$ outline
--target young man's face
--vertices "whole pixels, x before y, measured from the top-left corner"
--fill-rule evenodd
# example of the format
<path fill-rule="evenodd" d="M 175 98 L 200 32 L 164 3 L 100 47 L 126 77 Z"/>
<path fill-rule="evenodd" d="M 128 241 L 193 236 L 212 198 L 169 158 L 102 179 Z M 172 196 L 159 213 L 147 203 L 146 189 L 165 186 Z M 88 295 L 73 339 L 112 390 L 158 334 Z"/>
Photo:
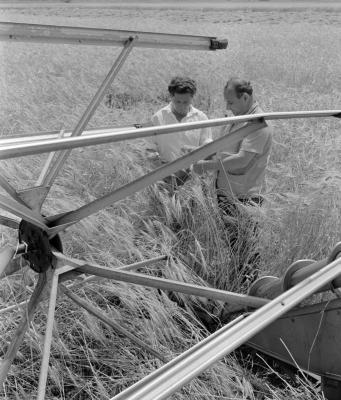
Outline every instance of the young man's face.
<path fill-rule="evenodd" d="M 240 115 L 246 114 L 249 109 L 250 105 L 249 103 L 250 97 L 247 93 L 243 93 L 241 97 L 239 99 L 234 89 L 228 88 L 227 87 L 224 91 L 224 97 L 226 104 L 226 108 L 232 112 L 235 116 Z"/>
<path fill-rule="evenodd" d="M 178 93 L 174 93 L 173 97 L 172 95 L 171 97 L 171 101 L 173 110 L 180 114 L 186 116 L 189 111 L 193 100 L 193 96 L 189 93 L 181 93 L 183 94 Z"/>

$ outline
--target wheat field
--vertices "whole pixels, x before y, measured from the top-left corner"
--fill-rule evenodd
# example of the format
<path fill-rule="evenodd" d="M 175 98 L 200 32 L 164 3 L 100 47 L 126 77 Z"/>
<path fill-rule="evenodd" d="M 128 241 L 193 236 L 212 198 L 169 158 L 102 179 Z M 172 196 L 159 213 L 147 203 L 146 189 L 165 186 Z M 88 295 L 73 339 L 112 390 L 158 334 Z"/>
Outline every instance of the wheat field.
<path fill-rule="evenodd" d="M 254 7 L 217 2 L 212 7 L 203 2 L 179 7 L 152 2 L 138 8 L 130 5 L 81 6 L 72 2 L 68 5 L 0 7 L 0 20 L 6 21 L 206 35 L 229 39 L 228 50 L 213 52 L 146 49 L 134 49 L 109 91 L 113 102 L 103 101 L 90 122 L 89 127 L 123 126 L 147 121 L 154 112 L 168 101 L 166 87 L 173 74 L 187 74 L 199 83 L 195 104 L 212 118 L 225 115 L 222 89 L 229 76 L 243 76 L 253 83 L 257 99 L 265 111 L 281 111 L 341 109 L 341 8 L 330 4 L 300 8 L 269 2 Z M 240 260 L 246 265 L 255 244 L 240 250 L 237 256 L 231 254 L 223 222 L 216 205 L 211 176 L 200 178 L 196 176 L 173 199 L 153 186 L 88 218 L 70 228 L 61 236 L 66 254 L 110 267 L 115 267 L 164 254 L 172 256 L 167 263 L 160 261 L 145 271 L 150 274 L 245 293 L 248 289 L 244 279 L 249 269 L 240 269 Z M 258 213 L 260 228 L 261 275 L 280 276 L 294 260 L 306 258 L 317 260 L 326 257 L 340 238 L 341 224 L 340 119 L 330 118 L 274 121 L 274 142 L 267 174 L 266 204 Z M 119 48 L 2 42 L 0 46 L 0 114 L 1 122 L 0 135 L 25 134 L 73 128 L 120 51 Z M 163 363 L 77 307 L 60 293 L 56 316 L 46 399 L 109 399 Z M 170 360 L 209 334 L 203 321 L 214 318 L 221 304 L 127 284 L 100 280 L 76 288 L 75 292 Z M 119 187 L 153 168 L 147 149 L 147 139 L 74 150 L 51 191 L 43 210 L 46 216 L 74 209 Z M 319 387 L 299 374 L 292 378 L 258 359 L 254 360 L 235 352 L 219 362 L 172 397 L 176 399 L 273 399 L 323 399 Z M 36 393 L 47 308 L 46 301 L 40 307 L 14 363 L 0 397 L 4 399 L 34 399 Z M 47 155 L 1 161 L 1 173 L 17 188 L 33 186 Z M 0 309 L 27 299 L 36 279 L 34 272 L 26 271 L 0 282 Z M 0 349 L 3 354 L 21 314 L 18 310 L 0 314 Z M 1 227 L 1 244 L 16 243 L 17 238 L 12 230 Z"/>

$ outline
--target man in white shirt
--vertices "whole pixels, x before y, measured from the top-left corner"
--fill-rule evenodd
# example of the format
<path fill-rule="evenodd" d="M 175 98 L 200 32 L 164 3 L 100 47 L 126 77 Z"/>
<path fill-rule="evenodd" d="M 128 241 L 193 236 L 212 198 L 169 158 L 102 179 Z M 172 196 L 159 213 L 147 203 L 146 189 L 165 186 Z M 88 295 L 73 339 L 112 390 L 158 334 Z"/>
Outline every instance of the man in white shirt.
<path fill-rule="evenodd" d="M 167 88 L 170 94 L 170 103 L 158 111 L 152 116 L 151 121 L 154 126 L 208 120 L 207 116 L 201 111 L 192 106 L 192 102 L 197 90 L 195 81 L 186 77 L 174 77 Z M 200 146 L 212 141 L 211 128 L 203 128 L 199 129 L 167 134 L 154 137 L 152 142 L 156 147 L 161 163 L 165 163 L 173 161 Z M 188 170 L 180 171 L 172 177 L 166 178 L 166 182 L 170 184 L 170 181 L 177 186 L 183 184 L 188 178 Z"/>

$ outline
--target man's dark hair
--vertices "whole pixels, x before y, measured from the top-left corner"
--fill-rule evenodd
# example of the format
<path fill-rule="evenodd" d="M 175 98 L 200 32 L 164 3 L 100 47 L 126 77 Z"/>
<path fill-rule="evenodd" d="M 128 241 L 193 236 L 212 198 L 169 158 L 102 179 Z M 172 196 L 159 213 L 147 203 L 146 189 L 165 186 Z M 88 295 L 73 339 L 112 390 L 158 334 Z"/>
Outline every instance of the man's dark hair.
<path fill-rule="evenodd" d="M 193 79 L 186 77 L 178 77 L 179 76 L 172 78 L 172 79 L 168 87 L 168 91 L 172 96 L 176 93 L 182 94 L 189 93 L 193 96 L 194 96 L 197 90 L 196 83 Z"/>
<path fill-rule="evenodd" d="M 253 89 L 250 82 L 236 77 L 229 79 L 226 84 L 224 90 L 228 89 L 229 88 L 234 90 L 238 98 L 242 98 L 240 97 L 245 93 L 249 94 L 251 96 L 253 92 Z"/>

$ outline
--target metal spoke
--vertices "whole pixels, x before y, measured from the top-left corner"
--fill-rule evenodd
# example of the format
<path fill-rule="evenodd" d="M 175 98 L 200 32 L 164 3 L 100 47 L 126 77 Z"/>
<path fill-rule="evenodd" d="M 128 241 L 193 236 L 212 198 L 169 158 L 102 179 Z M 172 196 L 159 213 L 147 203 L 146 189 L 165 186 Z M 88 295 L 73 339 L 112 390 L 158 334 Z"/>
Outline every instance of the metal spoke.
<path fill-rule="evenodd" d="M 74 211 L 69 212 L 62 216 L 58 216 L 55 221 L 53 216 L 47 219 L 53 223 L 49 225 L 57 227 L 58 225 L 75 223 L 82 219 L 87 217 L 116 202 L 123 199 L 148 186 L 180 170 L 188 167 L 195 162 L 205 158 L 210 155 L 215 153 L 224 146 L 229 146 L 239 141 L 249 134 L 265 126 L 265 122 L 256 122 L 247 125 L 235 131 L 201 147 L 188 154 L 149 173 L 118 189 Z"/>
<path fill-rule="evenodd" d="M 18 243 L 16 247 L 11 246 L 7 246 L 3 247 L 0 253 L 0 279 L 1 279 L 14 273 L 20 269 L 20 268 L 25 266 L 26 261 L 22 261 L 22 258 L 18 258 L 14 259 L 14 257 L 21 255 L 27 251 L 27 246 L 24 244 L 20 244 Z"/>
<path fill-rule="evenodd" d="M 41 172 L 39 177 L 36 183 L 37 186 L 43 185 L 44 181 L 46 178 L 48 171 L 50 168 L 53 162 L 56 152 L 51 152 L 48 156 L 48 157 Z M 58 139 L 62 138 L 64 135 L 64 130 L 61 130 L 58 136 Z"/>
<path fill-rule="evenodd" d="M 72 134 L 73 137 L 80 136 L 84 130 L 87 124 L 99 105 L 107 89 L 112 83 L 131 51 L 138 37 L 131 37 L 125 44 L 123 49 L 114 63 L 112 67 L 107 75 L 79 121 Z M 57 155 L 54 163 L 41 181 L 42 186 L 46 186 L 50 187 L 72 150 L 65 150 Z"/>
<path fill-rule="evenodd" d="M 6 269 L 13 257 L 15 253 L 15 248 L 9 246 L 5 246 L 7 247 L 3 248 L 0 254 L 0 278 L 3 276 Z"/>
<path fill-rule="evenodd" d="M 49 362 L 52 339 L 53 327 L 57 296 L 58 290 L 58 282 L 59 274 L 54 273 L 52 278 L 50 294 L 48 316 L 46 326 L 44 343 L 43 356 L 40 369 L 40 373 L 38 389 L 38 393 L 37 400 L 44 400 L 45 396 L 46 384 L 47 379 Z"/>
<path fill-rule="evenodd" d="M 0 194 L 0 206 L 5 210 L 37 226 L 46 231 L 49 229 L 45 224 L 44 218 L 39 214 L 33 211 L 29 208 L 23 205 L 12 199 L 10 199 Z"/>
<path fill-rule="evenodd" d="M 16 331 L 13 339 L 7 350 L 6 354 L 0 365 L 0 387 L 2 387 L 12 363 L 23 340 L 25 333 L 28 328 L 29 324 L 33 317 L 34 312 L 38 305 L 40 301 L 41 296 L 45 288 L 47 279 L 46 273 L 40 273 L 37 284 L 31 297 L 26 310 L 24 311 L 21 323 L 19 325 Z"/>
<path fill-rule="evenodd" d="M 118 267 L 114 267 L 116 270 L 133 271 L 152 264 L 159 261 L 166 260 L 168 259 L 168 256 L 164 255 L 163 256 L 159 256 L 151 259 L 142 261 L 127 265 Z M 97 276 L 92 276 L 86 278 L 79 282 L 74 283 L 67 287 L 73 289 L 77 287 L 82 286 L 86 283 L 87 283 L 99 280 L 104 278 L 102 278 Z"/>
<path fill-rule="evenodd" d="M 208 287 L 202 287 L 197 285 L 166 279 L 130 272 L 123 271 L 102 267 L 97 265 L 67 257 L 60 253 L 55 252 L 54 254 L 60 262 L 64 262 L 77 268 L 78 271 L 119 281 L 161 289 L 181 292 L 186 294 L 218 300 L 234 304 L 242 305 L 255 308 L 260 307 L 268 303 L 270 300 L 235 293 Z"/>
<path fill-rule="evenodd" d="M 19 228 L 19 221 L 16 220 L 5 216 L 0 215 L 0 224 L 6 226 L 10 228 L 17 229 Z"/>
<path fill-rule="evenodd" d="M 89 303 L 82 299 L 78 296 L 71 292 L 68 288 L 61 284 L 60 287 L 62 292 L 71 299 L 78 305 L 80 306 L 109 326 L 117 332 L 127 337 L 134 343 L 145 350 L 150 353 L 155 357 L 166 363 L 168 360 L 158 352 L 141 340 L 118 324 L 111 320 L 103 314 L 97 309 Z"/>
<path fill-rule="evenodd" d="M 13 199 L 22 204 L 25 204 L 19 196 L 16 190 L 4 177 L 0 175 L 0 185 Z"/>

